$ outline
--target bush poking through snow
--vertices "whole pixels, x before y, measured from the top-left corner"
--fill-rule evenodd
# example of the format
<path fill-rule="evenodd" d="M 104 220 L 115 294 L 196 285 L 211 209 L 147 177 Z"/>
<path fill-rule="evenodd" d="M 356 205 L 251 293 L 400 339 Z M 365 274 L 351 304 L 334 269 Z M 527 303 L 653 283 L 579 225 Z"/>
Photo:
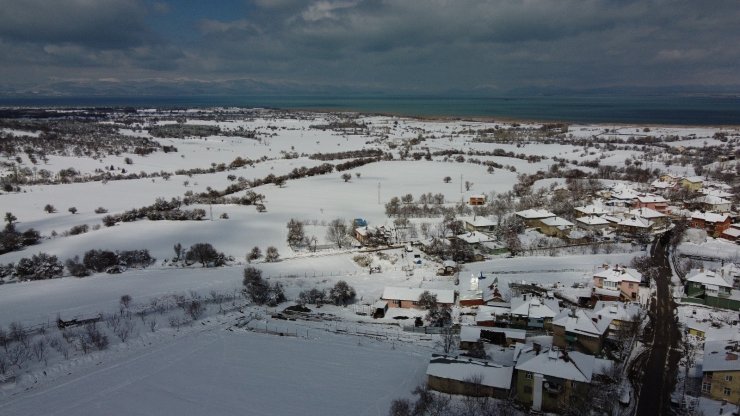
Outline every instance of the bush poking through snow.
<path fill-rule="evenodd" d="M 356 292 L 352 287 L 348 285 L 346 281 L 340 279 L 329 291 L 329 297 L 335 305 L 341 305 L 345 306 L 349 303 L 354 300 L 356 296 Z"/>
<path fill-rule="evenodd" d="M 265 255 L 265 261 L 268 262 L 277 262 L 279 259 L 279 254 L 277 248 L 273 246 L 271 246 L 267 248 Z"/>
<path fill-rule="evenodd" d="M 197 262 L 201 263 L 202 267 L 218 267 L 225 264 L 225 258 L 224 254 L 219 252 L 209 243 L 197 243 L 192 245 L 185 255 L 185 260 L 191 264 Z"/>
<path fill-rule="evenodd" d="M 258 305 L 278 306 L 278 304 L 286 301 L 282 285 L 278 283 L 271 285 L 262 278 L 262 271 L 253 267 L 248 267 L 244 269 L 244 278 L 243 283 L 245 287 L 244 292 L 247 297 L 253 302 Z"/>

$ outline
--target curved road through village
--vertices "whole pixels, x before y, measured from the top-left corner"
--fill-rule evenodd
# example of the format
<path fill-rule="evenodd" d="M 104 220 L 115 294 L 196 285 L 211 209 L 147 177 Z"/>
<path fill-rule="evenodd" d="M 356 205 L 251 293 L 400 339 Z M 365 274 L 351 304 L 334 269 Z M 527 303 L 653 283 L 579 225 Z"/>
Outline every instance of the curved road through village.
<path fill-rule="evenodd" d="M 670 232 L 658 238 L 653 242 L 650 253 L 657 270 L 655 278 L 657 290 L 655 296 L 651 301 L 649 313 L 650 321 L 646 329 L 644 340 L 647 350 L 643 357 L 637 359 L 635 364 L 639 369 L 636 386 L 639 390 L 636 415 L 668 415 L 673 413 L 671 406 L 671 393 L 675 387 L 678 364 L 681 355 L 679 347 L 681 336 L 674 314 L 676 306 L 671 293 L 671 281 L 672 273 L 669 257 Z"/>

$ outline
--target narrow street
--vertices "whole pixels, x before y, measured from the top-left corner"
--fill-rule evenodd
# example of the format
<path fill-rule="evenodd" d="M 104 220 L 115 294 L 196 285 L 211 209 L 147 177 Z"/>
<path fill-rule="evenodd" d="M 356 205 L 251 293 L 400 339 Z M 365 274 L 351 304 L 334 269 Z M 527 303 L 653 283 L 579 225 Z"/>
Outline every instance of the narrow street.
<path fill-rule="evenodd" d="M 644 340 L 647 348 L 644 364 L 640 366 L 642 371 L 639 377 L 639 394 L 636 415 L 672 415 L 671 402 L 671 393 L 674 389 L 680 356 L 680 352 L 678 347 L 681 337 L 674 315 L 676 305 L 672 298 L 670 288 L 672 272 L 670 266 L 668 243 L 670 232 L 654 240 L 650 254 L 659 270 L 655 279 L 657 288 L 656 295 L 651 301 L 649 313 L 650 322 L 646 328 Z"/>

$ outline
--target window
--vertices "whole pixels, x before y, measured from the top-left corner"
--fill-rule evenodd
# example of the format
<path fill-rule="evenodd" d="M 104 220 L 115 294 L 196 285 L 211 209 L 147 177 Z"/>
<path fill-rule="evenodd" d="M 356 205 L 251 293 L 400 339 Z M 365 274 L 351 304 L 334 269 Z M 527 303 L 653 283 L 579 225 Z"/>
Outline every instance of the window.
<path fill-rule="evenodd" d="M 709 393 L 711 389 L 711 384 L 709 383 L 702 383 L 702 392 L 705 393 Z"/>
<path fill-rule="evenodd" d="M 724 388 L 723 392 L 724 396 L 730 396 L 731 394 L 731 389 L 729 388 Z"/>
<path fill-rule="evenodd" d="M 725 381 L 732 381 L 733 378 L 732 375 L 725 375 L 724 378 Z"/>
<path fill-rule="evenodd" d="M 533 373 L 529 372 L 526 372 L 525 375 L 525 379 L 528 379 L 529 380 L 533 379 Z"/>

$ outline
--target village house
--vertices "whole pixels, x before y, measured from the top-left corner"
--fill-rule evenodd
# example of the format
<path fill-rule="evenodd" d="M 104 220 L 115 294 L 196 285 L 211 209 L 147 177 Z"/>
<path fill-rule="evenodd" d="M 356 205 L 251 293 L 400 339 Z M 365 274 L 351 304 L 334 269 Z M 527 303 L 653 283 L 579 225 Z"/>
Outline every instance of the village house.
<path fill-rule="evenodd" d="M 480 249 L 483 243 L 489 243 L 495 241 L 495 238 L 481 232 L 477 231 L 472 231 L 457 235 L 456 238 L 464 242 L 470 246 L 475 249 Z"/>
<path fill-rule="evenodd" d="M 622 329 L 629 331 L 630 333 L 634 333 L 635 327 L 640 316 L 642 309 L 641 304 L 634 302 L 597 301 L 593 308 L 593 312 L 596 316 L 601 315 L 610 321 L 609 329 L 606 336 L 610 338 L 619 334 Z"/>
<path fill-rule="evenodd" d="M 709 235 L 715 237 L 719 236 L 731 226 L 731 217 L 727 214 L 720 214 L 712 212 L 704 212 L 696 211 L 691 214 L 691 218 L 689 224 L 691 227 L 706 230 Z"/>
<path fill-rule="evenodd" d="M 496 223 L 482 216 L 476 216 L 472 218 L 462 218 L 465 230 L 473 232 L 491 232 L 495 230 Z"/>
<path fill-rule="evenodd" d="M 486 327 L 476 326 L 460 326 L 460 349 L 465 350 L 483 349 L 485 343 L 503 346 L 510 346 L 519 343 L 524 342 L 526 338 L 526 330 L 507 328 Z"/>
<path fill-rule="evenodd" d="M 448 276 L 453 275 L 458 272 L 458 265 L 455 261 L 451 260 L 446 260 L 442 262 L 442 266 L 437 270 L 437 275 L 444 276 Z"/>
<path fill-rule="evenodd" d="M 736 290 L 740 282 L 740 272 L 736 266 L 732 264 L 728 264 L 716 271 L 700 269 L 691 271 L 688 276 L 685 290 L 687 295 L 682 300 L 687 302 L 734 310 L 740 310 L 740 291 Z"/>
<path fill-rule="evenodd" d="M 719 237 L 727 240 L 736 242 L 740 241 L 740 223 L 734 223 L 736 224 L 731 224 L 731 226 L 723 231 Z"/>
<path fill-rule="evenodd" d="M 580 216 L 575 219 L 577 225 L 581 228 L 588 231 L 593 232 L 600 232 L 606 229 L 610 228 L 610 222 L 604 218 L 597 216 Z"/>
<path fill-rule="evenodd" d="M 609 371 L 612 365 L 610 361 L 598 359 L 592 356 L 573 351 L 567 352 L 554 347 L 541 347 L 537 345 L 526 345 L 518 344 L 514 355 L 516 371 L 515 375 L 516 399 L 523 404 L 538 412 L 557 412 L 570 407 L 572 398 L 585 395 L 589 385 L 594 378 Z"/>
<path fill-rule="evenodd" d="M 698 176 L 692 177 L 686 177 L 682 178 L 679 182 L 680 186 L 681 186 L 691 191 L 701 191 L 704 181 L 702 177 Z"/>
<path fill-rule="evenodd" d="M 553 237 L 565 238 L 573 228 L 574 224 L 569 221 L 557 216 L 555 217 L 550 217 L 539 220 L 539 227 L 538 227 L 543 234 Z"/>
<path fill-rule="evenodd" d="M 601 200 L 594 200 L 591 204 L 583 206 L 575 207 L 574 209 L 576 217 L 589 216 L 599 216 L 607 214 L 610 212 Z"/>
<path fill-rule="evenodd" d="M 365 225 L 365 226 L 355 228 L 354 233 L 355 239 L 361 244 L 367 246 L 387 245 L 391 237 L 391 232 L 383 226 L 375 227 Z"/>
<path fill-rule="evenodd" d="M 546 210 L 530 209 L 527 210 L 519 211 L 514 214 L 518 217 L 523 220 L 524 224 L 528 227 L 539 227 L 541 223 L 540 221 L 547 218 L 555 217 L 556 215 Z"/>
<path fill-rule="evenodd" d="M 427 378 L 427 386 L 433 390 L 449 394 L 483 397 L 507 398 L 511 387 L 512 377 L 514 370 L 512 366 L 506 366 L 482 360 L 462 359 L 438 355 L 433 355 L 426 372 Z"/>
<path fill-rule="evenodd" d="M 681 178 L 680 176 L 673 175 L 669 173 L 665 173 L 661 175 L 660 174 L 659 179 L 660 181 L 672 184 L 673 185 L 677 184 Z"/>
<path fill-rule="evenodd" d="M 487 199 L 485 194 L 478 194 L 476 195 L 471 195 L 469 198 L 468 204 L 472 206 L 480 206 L 485 205 Z"/>
<path fill-rule="evenodd" d="M 565 310 L 553 320 L 552 324 L 553 334 L 553 345 L 565 349 L 575 349 L 587 352 L 591 354 L 595 354 L 600 352 L 612 321 L 606 315 L 580 309 L 575 310 Z"/>
<path fill-rule="evenodd" d="M 552 320 L 560 311 L 558 300 L 553 298 L 542 298 L 526 294 L 511 299 L 511 326 L 515 328 L 536 328 L 550 330 L 552 326 Z"/>
<path fill-rule="evenodd" d="M 485 305 L 479 306 L 476 312 L 475 319 L 476 325 L 488 327 L 509 327 L 511 324 L 511 308 L 509 303 L 498 303 L 497 304 Z"/>
<path fill-rule="evenodd" d="M 660 180 L 662 179 L 658 179 L 651 182 L 650 186 L 650 190 L 654 192 L 662 192 L 675 187 L 675 182 L 671 182 Z"/>
<path fill-rule="evenodd" d="M 721 340 L 719 341 L 706 341 L 704 345 L 704 354 L 702 368 L 702 394 L 715 400 L 725 400 L 730 403 L 736 403 L 740 402 L 740 344 L 736 341 Z"/>
<path fill-rule="evenodd" d="M 612 268 L 607 265 L 603 270 L 599 271 L 593 275 L 593 294 L 595 298 L 602 300 L 623 300 L 632 301 L 636 300 L 639 292 L 639 285 L 642 280 L 642 276 L 637 270 L 616 265 Z"/>
<path fill-rule="evenodd" d="M 732 201 L 715 195 L 704 195 L 694 199 L 692 202 L 699 205 L 703 211 L 725 212 L 731 211 Z"/>
<path fill-rule="evenodd" d="M 629 215 L 646 219 L 652 222 L 655 228 L 661 228 L 669 226 L 671 223 L 670 218 L 666 214 L 646 207 L 642 208 L 636 208 L 628 212 L 628 216 Z"/>
<path fill-rule="evenodd" d="M 438 307 L 452 307 L 455 303 L 455 290 L 433 289 L 412 288 L 400 287 L 385 287 L 380 300 L 387 301 L 390 307 L 399 308 L 419 308 L 418 303 L 419 298 L 423 292 L 428 291 L 431 295 L 436 295 Z"/>
<path fill-rule="evenodd" d="M 636 236 L 639 235 L 644 235 L 650 233 L 654 223 L 647 219 L 634 215 L 619 221 L 616 225 L 616 229 L 618 233 Z"/>
<path fill-rule="evenodd" d="M 646 194 L 640 194 L 634 199 L 633 208 L 648 208 L 659 212 L 665 214 L 669 213 L 668 201 L 664 198 L 662 196 Z"/>

